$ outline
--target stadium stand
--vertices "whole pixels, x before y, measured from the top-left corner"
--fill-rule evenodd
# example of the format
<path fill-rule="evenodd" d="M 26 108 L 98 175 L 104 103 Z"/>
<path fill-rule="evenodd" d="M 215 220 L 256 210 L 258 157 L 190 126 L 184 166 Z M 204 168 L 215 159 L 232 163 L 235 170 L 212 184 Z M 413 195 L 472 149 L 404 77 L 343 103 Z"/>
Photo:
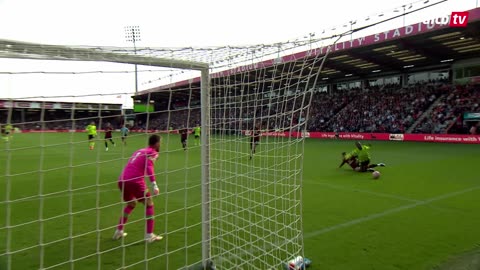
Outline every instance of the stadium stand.
<path fill-rule="evenodd" d="M 352 89 L 354 90 L 338 91 L 331 93 L 324 92 L 315 94 L 312 101 L 312 107 L 310 113 L 310 119 L 308 129 L 311 130 L 325 130 L 327 124 L 333 117 L 339 113 L 341 109 L 345 107 L 356 97 L 355 92 L 358 92 L 360 90 Z"/>
<path fill-rule="evenodd" d="M 463 125 L 461 118 L 464 112 L 477 111 L 480 101 L 480 87 L 476 86 L 458 86 L 452 91 L 443 97 L 433 109 L 429 115 L 425 117 L 424 121 L 417 126 L 414 130 L 414 133 L 432 133 L 436 134 L 453 132 L 451 133 L 467 133 L 467 127 Z"/>
<path fill-rule="evenodd" d="M 148 119 L 148 125 L 150 129 L 157 130 L 167 130 L 171 127 L 175 129 L 180 129 L 186 127 L 193 127 L 200 123 L 200 108 L 189 110 L 188 109 L 176 111 L 170 111 L 156 112 L 148 115 L 146 114 L 142 114 L 137 116 L 135 126 L 131 129 L 136 130 L 145 130 L 147 123 L 147 117 Z"/>
<path fill-rule="evenodd" d="M 464 126 L 461 117 L 464 112 L 477 110 L 480 102 L 480 87 L 464 87 L 458 86 L 456 87 L 444 80 L 429 81 L 414 84 L 403 87 L 395 84 L 391 84 L 380 87 L 358 88 L 328 92 L 318 92 L 314 94 L 310 114 L 309 131 L 343 132 L 396 133 L 406 133 L 409 128 L 415 133 L 446 133 L 451 129 L 452 133 L 468 133 L 468 127 Z M 238 129 L 240 125 L 244 129 L 252 128 L 249 120 L 256 115 L 263 115 L 264 127 L 270 130 L 275 130 L 293 121 L 294 124 L 303 119 L 301 115 L 294 115 L 294 119 L 277 114 L 276 107 L 267 105 L 269 99 L 259 100 L 252 96 L 244 95 L 246 101 L 243 108 L 232 108 L 228 106 L 215 110 L 212 116 L 213 125 L 217 119 L 222 119 L 221 115 L 228 114 L 230 119 L 245 119 L 243 123 L 233 122 L 223 123 L 233 130 Z M 158 112 L 150 114 L 149 125 L 152 129 L 166 130 L 170 127 L 177 129 L 194 126 L 200 122 L 200 113 L 199 109 L 190 110 L 190 115 L 187 110 Z M 144 130 L 146 122 L 146 114 L 138 116 L 134 129 Z M 263 106 L 256 105 L 256 110 L 251 110 L 255 102 L 264 102 Z M 280 121 L 271 120 L 275 118 L 283 119 Z M 285 102 L 293 102 L 293 98 Z M 267 128 L 266 123 L 270 123 Z M 170 116 L 170 122 L 167 121 Z"/>
<path fill-rule="evenodd" d="M 438 98 L 447 91 L 448 85 L 441 83 L 426 83 L 422 84 L 417 84 L 406 87 L 391 85 L 379 89 L 374 87 L 369 89 L 365 89 L 349 92 L 350 102 L 337 114 L 331 118 L 326 125 L 322 128 L 315 126 L 310 131 L 358 132 L 372 132 L 404 133 L 427 108 Z M 313 122 L 318 122 L 317 118 L 322 118 L 322 115 L 316 114 L 312 115 Z"/>
<path fill-rule="evenodd" d="M 469 19 L 467 27 L 460 29 L 436 22 L 428 26 L 421 22 L 378 34 L 364 37 L 358 44 L 341 43 L 332 47 L 331 53 L 316 80 L 308 81 L 306 87 L 300 78 L 289 81 L 287 86 L 298 91 L 305 89 L 319 89 L 314 94 L 309 112 L 308 131 L 335 132 L 400 133 L 451 133 L 468 134 L 471 126 L 476 124 L 478 116 L 464 122 L 463 113 L 480 114 L 478 106 L 478 87 L 471 86 L 480 83 L 479 33 L 480 19 L 480 7 L 469 11 Z M 273 97 L 274 102 L 270 103 L 267 90 L 283 88 L 273 80 L 257 88 L 258 75 L 264 71 L 275 75 L 277 70 L 289 70 L 298 59 L 306 59 L 306 63 L 311 63 L 316 53 L 322 54 L 325 48 L 320 47 L 318 51 L 299 52 L 281 57 L 281 64 L 274 61 L 263 61 L 256 65 L 247 65 L 211 74 L 212 99 L 211 124 L 234 132 L 252 128 L 253 119 L 259 120 L 261 114 L 263 128 L 271 131 L 295 129 L 295 124 L 305 120 L 306 116 L 290 112 L 278 115 L 276 105 L 295 103 L 294 94 L 278 93 L 281 97 Z M 155 101 L 156 111 L 169 111 L 166 106 L 157 104 L 169 99 L 171 93 L 190 95 L 194 102 L 199 102 L 200 76 L 144 90 L 134 96 L 135 101 L 142 103 Z M 156 128 L 163 129 L 170 127 L 177 129 L 199 121 L 200 114 L 190 113 L 188 123 L 184 114 L 171 112 L 170 123 L 165 123 L 168 116 L 156 112 L 150 115 L 150 120 Z M 229 95 L 238 88 L 243 93 L 225 98 L 229 81 L 240 82 L 242 87 L 235 87 L 228 91 Z M 182 106 L 182 100 L 172 96 L 173 101 Z M 138 122 L 140 128 L 147 119 L 141 118 Z M 321 67 L 313 64 L 313 72 Z"/>
<path fill-rule="evenodd" d="M 422 22 L 384 33 L 400 33 L 391 37 L 386 34 L 365 36 L 360 43 L 348 46 L 334 46 L 330 56 L 314 85 L 298 87 L 303 81 L 299 79 L 290 81 L 289 86 L 297 85 L 296 91 L 302 91 L 302 87 L 323 90 L 314 94 L 309 112 L 308 131 L 387 133 L 448 133 L 467 134 L 476 121 L 464 122 L 463 113 L 480 114 L 480 87 L 472 85 L 480 83 L 479 33 L 480 25 L 480 8 L 470 10 L 468 26 L 461 29 L 453 28 L 440 24 L 425 27 Z M 283 110 L 276 106 L 297 104 L 295 94 L 281 93 L 273 98 L 265 96 L 268 89 L 278 87 L 273 81 L 262 86 L 265 92 L 254 92 L 259 72 L 257 64 L 220 72 L 212 77 L 212 99 L 211 123 L 212 127 L 222 126 L 223 130 L 239 131 L 252 128 L 253 119 L 261 118 L 264 130 L 285 130 L 304 120 L 307 116 L 289 112 L 277 113 Z M 130 130 L 143 130 L 147 127 L 157 130 L 177 129 L 195 126 L 200 123 L 200 78 L 194 78 L 141 91 L 133 97 L 136 103 L 147 104 L 151 101 L 155 104 L 155 111 L 148 113 L 139 113 L 134 116 L 135 121 Z M 73 128 L 68 106 L 58 110 L 44 110 L 44 127 L 39 123 L 41 110 L 28 107 L 15 107 L 10 121 L 20 129 L 42 129 L 61 130 Z M 75 112 L 75 128 L 83 128 L 91 120 L 111 123 L 118 129 L 124 120 L 119 108 L 109 111 L 103 109 L 100 116 L 94 104 L 83 104 L 83 111 Z M 281 64 L 275 67 L 268 60 L 261 63 L 266 72 L 285 70 L 295 61 L 309 55 L 305 51 L 283 57 Z M 244 93 L 238 96 L 225 97 L 227 81 L 241 80 Z M 7 121 L 7 109 L 0 100 L 0 124 Z M 359 63 L 360 69 L 352 63 Z M 313 65 L 313 71 L 320 67 Z M 407 31 L 415 28 L 415 32 Z M 307 56 L 306 63 L 310 61 Z"/>
<path fill-rule="evenodd" d="M 71 109 L 61 108 L 47 107 L 40 109 L 41 102 L 31 101 L 25 101 L 11 101 L 15 105 L 11 110 L 7 107 L 0 106 L 0 123 L 7 123 L 10 113 L 10 123 L 21 130 L 58 130 L 83 129 L 87 126 L 89 122 L 94 121 L 99 125 L 101 119 L 104 124 L 108 122 L 115 128 L 120 128 L 123 121 L 121 114 L 121 105 L 117 104 L 102 110 L 99 115 L 99 104 L 93 104 L 79 103 L 83 108 L 75 110 L 74 121 L 72 119 Z M 62 105 L 69 108 L 73 107 L 73 103 L 63 102 L 54 104 L 58 105 Z M 85 105 L 92 106 L 91 108 L 85 109 Z"/>
<path fill-rule="evenodd" d="M 480 86 L 454 86 L 444 80 L 440 80 L 414 84 L 404 87 L 392 84 L 381 87 L 376 86 L 363 89 L 357 88 L 327 92 L 318 92 L 313 95 L 308 131 L 344 132 L 393 133 L 406 133 L 408 129 L 413 133 L 437 134 L 444 133 L 468 134 L 471 124 L 466 126 L 462 119 L 463 112 L 478 112 L 480 101 Z M 275 106 L 267 106 L 268 99 L 259 99 L 252 95 L 244 95 L 246 101 L 243 108 L 236 108 L 228 107 L 216 109 L 211 122 L 215 124 L 216 119 L 224 119 L 221 114 L 229 114 L 231 119 L 246 119 L 243 123 L 234 122 L 224 123 L 232 130 L 251 128 L 251 120 L 255 114 L 263 116 L 264 127 L 270 130 L 275 130 L 294 122 L 303 121 L 304 116 L 294 114 L 293 118 L 278 115 Z M 184 110 L 167 110 L 146 114 L 140 114 L 136 116 L 135 125 L 130 129 L 140 131 L 145 129 L 147 122 L 147 114 L 150 129 L 159 130 L 178 129 L 186 127 L 190 128 L 200 123 L 200 108 L 188 109 L 186 105 Z M 39 111 L 34 111 L 15 109 L 12 114 L 12 124 L 23 130 L 42 130 Z M 71 115 L 63 110 L 44 110 L 45 129 L 54 130 L 64 130 L 73 129 Z M 98 112 L 76 112 L 75 128 L 82 129 L 91 121 L 99 122 Z M 102 112 L 102 123 L 110 122 L 114 128 L 120 128 L 122 122 L 119 112 Z M 7 116 L 7 110 L 2 110 L 0 114 L 0 122 L 6 122 Z M 283 102 L 294 102 L 293 97 Z M 256 110 L 251 109 L 256 101 Z M 258 101 L 264 105 L 259 106 Z"/>

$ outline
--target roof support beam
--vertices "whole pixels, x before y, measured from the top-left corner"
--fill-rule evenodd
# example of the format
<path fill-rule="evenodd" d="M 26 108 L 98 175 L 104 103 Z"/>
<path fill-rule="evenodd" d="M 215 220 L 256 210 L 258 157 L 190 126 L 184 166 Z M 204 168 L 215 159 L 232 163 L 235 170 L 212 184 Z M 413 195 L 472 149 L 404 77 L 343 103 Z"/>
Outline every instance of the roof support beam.
<path fill-rule="evenodd" d="M 367 54 L 361 54 L 352 50 L 348 52 L 349 55 L 355 58 L 363 59 L 363 60 L 379 65 L 378 69 L 383 69 L 387 68 L 387 70 L 401 72 L 401 71 L 403 67 L 403 63 L 395 59 L 394 60 L 388 59 L 382 54 L 373 52 L 368 52 L 368 56 Z"/>
<path fill-rule="evenodd" d="M 438 63 L 440 60 L 444 59 L 444 56 L 443 56 L 434 50 L 427 50 L 422 47 L 423 46 L 415 45 L 411 44 L 410 42 L 405 39 L 401 39 L 397 41 L 405 48 L 417 54 L 419 54 L 426 57 L 431 60 Z"/>

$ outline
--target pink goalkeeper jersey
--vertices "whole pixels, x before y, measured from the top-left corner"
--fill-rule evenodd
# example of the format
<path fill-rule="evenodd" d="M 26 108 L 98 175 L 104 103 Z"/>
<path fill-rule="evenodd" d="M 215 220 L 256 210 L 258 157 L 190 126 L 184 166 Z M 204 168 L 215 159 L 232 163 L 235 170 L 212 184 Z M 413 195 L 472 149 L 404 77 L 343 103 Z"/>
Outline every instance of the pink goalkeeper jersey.
<path fill-rule="evenodd" d="M 154 168 L 154 162 L 158 157 L 158 152 L 154 149 L 150 147 L 140 149 L 133 153 L 127 164 L 124 169 L 118 181 L 129 181 L 133 182 L 144 183 L 144 177 L 148 176 L 151 182 L 155 181 Z"/>

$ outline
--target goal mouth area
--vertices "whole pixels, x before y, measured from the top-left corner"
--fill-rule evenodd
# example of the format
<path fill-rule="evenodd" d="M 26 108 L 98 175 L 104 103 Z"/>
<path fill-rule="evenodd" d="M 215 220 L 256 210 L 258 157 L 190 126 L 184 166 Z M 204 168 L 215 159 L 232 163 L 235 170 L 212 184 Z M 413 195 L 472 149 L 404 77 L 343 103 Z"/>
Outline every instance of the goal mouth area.
<path fill-rule="evenodd" d="M 6 186 L 0 194 L 5 196 L 5 206 L 11 214 L 5 225 L 8 242 L 5 252 L 8 270 L 30 264 L 24 268 L 56 269 L 73 265 L 79 269 L 96 260 L 127 268 L 138 264 L 167 265 L 173 270 L 203 260 L 198 251 L 206 252 L 205 259 L 228 258 L 216 266 L 230 268 L 231 254 L 238 253 L 238 248 L 248 250 L 264 243 L 282 243 L 291 235 L 297 235 L 281 246 L 282 259 L 277 261 L 273 254 L 252 261 L 253 265 L 281 265 L 288 253 L 300 253 L 300 204 L 299 183 L 302 138 L 263 137 L 251 162 L 250 138 L 246 133 L 254 122 L 245 118 L 257 119 L 265 124 L 265 129 L 270 129 L 270 123 L 281 130 L 304 128 L 304 123 L 293 124 L 294 114 L 306 114 L 311 88 L 296 92 L 315 76 L 308 67 L 314 63 L 305 63 L 304 73 L 300 74 L 289 70 L 304 60 L 289 63 L 277 62 L 274 66 L 285 72 L 268 73 L 266 68 L 250 72 L 254 75 L 262 74 L 261 80 L 243 81 L 230 86 L 231 81 L 218 77 L 202 76 L 204 82 L 188 82 L 186 86 L 167 90 L 161 101 L 154 92 L 146 94 L 145 102 L 138 103 L 144 112 L 132 112 L 135 124 L 145 126 L 126 138 L 126 146 L 122 145 L 119 131 L 112 133 L 116 147 L 103 137 L 106 123 L 111 123 L 117 131 L 121 127 L 116 118 L 123 117 L 121 112 L 104 103 L 96 105 L 81 101 L 89 95 L 94 99 L 114 94 L 87 94 L 75 96 L 68 115 L 58 118 L 53 108 L 62 107 L 62 102 L 46 95 L 36 102 L 23 97 L 13 102 L 35 104 L 35 114 L 26 114 L 24 121 L 16 107 L 1 108 L 0 116 L 11 120 L 14 126 L 28 126 L 38 124 L 38 132 L 14 134 L 4 155 L 9 171 L 0 182 Z M 162 244 L 154 255 L 134 244 L 143 231 L 143 218 L 134 218 L 125 225 L 128 236 L 123 245 L 105 244 L 106 234 L 110 238 L 122 209 L 119 191 L 114 190 L 115 181 L 132 152 L 143 145 L 150 132 L 162 132 L 163 143 L 158 164 L 157 178 L 165 182 L 159 185 L 163 193 L 155 203 L 160 211 L 155 216 L 162 231 L 157 232 L 178 244 L 168 246 Z M 191 130 L 196 124 L 201 124 L 201 141 L 196 145 L 195 138 L 190 133 L 187 142 L 188 150 L 182 150 L 178 130 L 184 127 Z M 93 150 L 89 149 L 85 127 L 91 120 L 96 123 L 99 135 Z M 19 236 L 19 229 L 38 231 L 35 241 L 15 243 Z M 34 208 L 23 219 L 19 217 L 18 206 L 27 204 Z M 20 185 L 24 181 L 37 188 L 20 194 Z M 100 73 L 96 74 L 59 74 L 81 79 L 85 76 L 110 76 Z M 121 259 L 123 250 L 135 253 L 131 259 L 127 256 L 124 261 L 116 262 L 114 257 Z M 246 232 L 255 234 L 260 241 L 249 242 Z M 267 93 L 255 85 L 273 85 Z M 61 125 L 67 132 L 62 133 L 49 132 Z M 34 76 L 41 80 L 54 75 L 41 73 Z M 23 80 L 27 75 L 8 75 Z M 27 161 L 27 151 L 36 159 Z M 61 205 L 55 211 L 51 210 L 52 204 Z M 240 225 L 237 229 L 228 229 L 235 224 Z M 232 212 L 238 220 L 232 223 Z M 25 255 L 30 260 L 18 260 Z M 243 259 L 248 261 L 249 256 L 247 252 Z M 154 110 L 150 111 L 149 104 L 153 104 Z M 57 246 L 63 246 L 62 250 L 55 250 Z M 102 80 L 98 79 L 91 84 L 97 84 Z M 123 92 L 122 96 L 135 94 Z M 246 78 L 245 74 L 234 76 Z M 138 217 L 142 211 L 136 211 Z"/>

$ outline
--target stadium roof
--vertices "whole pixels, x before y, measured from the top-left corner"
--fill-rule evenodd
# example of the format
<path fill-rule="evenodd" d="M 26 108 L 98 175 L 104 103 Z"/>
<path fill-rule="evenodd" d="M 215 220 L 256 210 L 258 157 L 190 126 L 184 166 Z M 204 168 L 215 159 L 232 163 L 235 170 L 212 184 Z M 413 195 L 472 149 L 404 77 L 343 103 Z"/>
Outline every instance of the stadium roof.
<path fill-rule="evenodd" d="M 69 110 L 73 108 L 79 110 L 83 109 L 92 110 L 96 110 L 100 109 L 105 110 L 122 110 L 122 103 L 103 103 L 81 102 L 70 102 L 48 101 L 33 100 L 15 99 L 0 99 L 0 109 L 7 109 L 11 108 L 18 109 L 62 109 Z"/>
<path fill-rule="evenodd" d="M 344 79 L 365 78 L 409 71 L 417 71 L 434 66 L 441 68 L 450 66 L 451 62 L 476 57 L 480 54 L 480 7 L 469 11 L 468 25 L 464 28 L 454 28 L 446 24 L 426 24 L 422 22 L 394 29 L 373 35 L 337 43 L 334 47 L 330 45 L 331 51 L 320 77 L 325 83 L 334 82 Z M 269 60 L 212 74 L 212 78 L 219 78 L 236 77 L 243 74 L 250 73 L 257 76 L 248 76 L 254 79 L 258 76 L 258 68 L 267 68 L 266 72 L 271 72 L 275 69 L 281 71 L 289 62 L 301 59 L 312 59 L 316 56 L 325 54 L 328 46 L 281 57 L 281 64 L 278 64 L 278 59 Z M 139 92 L 138 97 L 149 93 L 153 93 L 153 98 L 168 95 L 170 91 L 187 87 L 194 89 L 200 88 L 200 77 L 178 82 L 153 88 Z"/>

